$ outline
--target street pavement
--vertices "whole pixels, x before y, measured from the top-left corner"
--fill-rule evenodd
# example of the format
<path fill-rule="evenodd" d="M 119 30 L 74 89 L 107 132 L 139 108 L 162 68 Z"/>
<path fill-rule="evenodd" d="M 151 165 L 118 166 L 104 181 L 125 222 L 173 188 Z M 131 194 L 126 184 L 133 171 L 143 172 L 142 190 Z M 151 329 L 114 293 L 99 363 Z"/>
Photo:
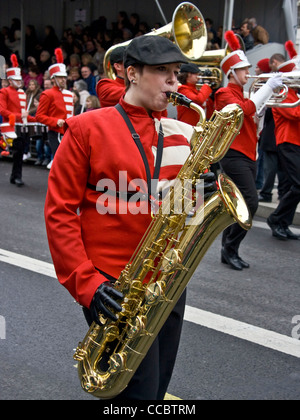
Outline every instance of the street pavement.
<path fill-rule="evenodd" d="M 294 400 L 300 398 L 300 266 L 299 261 L 300 241 L 281 242 L 273 238 L 264 218 L 256 217 L 253 225 L 241 247 L 241 256 L 251 264 L 250 268 L 239 273 L 220 263 L 220 236 L 215 240 L 197 269 L 188 286 L 187 308 L 176 365 L 168 391 L 171 397 L 188 401 L 207 400 Z M 43 208 L 47 187 L 48 170 L 28 164 L 24 164 L 23 177 L 26 186 L 19 188 L 9 183 L 11 164 L 10 160 L 0 160 L 0 351 L 0 400 L 92 400 L 96 399 L 81 390 L 73 357 L 74 349 L 87 332 L 87 327 L 80 307 L 55 278 L 44 225 Z M 300 226 L 292 226 L 295 232 L 300 233 Z"/>

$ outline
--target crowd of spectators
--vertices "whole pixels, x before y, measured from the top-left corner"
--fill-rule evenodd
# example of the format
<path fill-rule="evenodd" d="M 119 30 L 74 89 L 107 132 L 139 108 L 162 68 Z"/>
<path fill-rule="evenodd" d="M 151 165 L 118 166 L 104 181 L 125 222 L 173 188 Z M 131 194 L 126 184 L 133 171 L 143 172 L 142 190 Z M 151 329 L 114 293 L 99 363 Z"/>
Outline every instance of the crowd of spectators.
<path fill-rule="evenodd" d="M 0 36 L 0 54 L 5 57 L 6 61 L 10 66 L 10 57 L 12 53 L 16 54 L 22 69 L 22 75 L 24 82 L 24 88 L 27 89 L 29 81 L 35 79 L 43 90 L 45 81 L 50 77 L 47 73 L 49 66 L 55 62 L 54 50 L 58 47 L 62 49 L 68 73 L 68 89 L 73 89 L 74 81 L 83 80 L 87 83 L 87 89 L 90 95 L 96 95 L 95 86 L 98 80 L 104 76 L 103 61 L 106 52 L 112 45 L 124 42 L 151 31 L 147 22 L 140 21 L 139 15 L 135 13 L 129 15 L 124 11 L 120 11 L 115 22 L 109 26 L 105 17 L 101 16 L 89 25 L 84 27 L 81 23 L 76 23 L 73 28 L 66 28 L 60 38 L 50 24 L 45 27 L 43 40 L 38 38 L 36 28 L 32 24 L 27 24 L 25 30 L 25 49 L 24 60 L 21 56 L 21 29 L 20 20 L 16 18 L 13 19 L 10 27 L 3 27 Z M 153 26 L 158 29 L 162 24 L 158 23 Z"/>
<path fill-rule="evenodd" d="M 87 83 L 89 94 L 95 95 L 95 85 L 100 78 L 104 76 L 103 60 L 106 52 L 111 46 L 131 39 L 149 32 L 151 28 L 147 22 L 141 20 L 137 13 L 128 14 L 124 11 L 119 11 L 115 22 L 108 24 L 106 17 L 102 15 L 88 26 L 84 26 L 80 23 L 76 23 L 73 28 L 66 28 L 63 32 L 61 37 L 57 35 L 52 25 L 45 26 L 43 39 L 37 35 L 35 27 L 31 24 L 27 24 L 25 28 L 25 49 L 24 60 L 20 58 L 21 44 L 21 27 L 20 20 L 16 18 L 12 19 L 11 26 L 2 28 L 0 35 L 0 54 L 4 56 L 8 64 L 12 53 L 18 56 L 22 69 L 25 90 L 27 89 L 29 81 L 33 79 L 37 80 L 41 88 L 44 88 L 44 81 L 48 78 L 47 71 L 49 66 L 55 62 L 54 49 L 59 47 L 63 50 L 64 58 L 68 73 L 68 89 L 72 89 L 75 81 L 82 79 Z M 267 31 L 256 23 L 256 18 L 247 19 L 243 20 L 239 27 L 233 28 L 235 32 L 240 34 L 245 43 L 246 50 L 253 48 L 258 43 L 267 43 L 269 38 Z M 223 27 L 214 28 L 214 22 L 208 16 L 205 20 L 208 36 L 207 49 L 221 49 Z M 157 29 L 162 25 L 158 22 L 152 26 Z"/>

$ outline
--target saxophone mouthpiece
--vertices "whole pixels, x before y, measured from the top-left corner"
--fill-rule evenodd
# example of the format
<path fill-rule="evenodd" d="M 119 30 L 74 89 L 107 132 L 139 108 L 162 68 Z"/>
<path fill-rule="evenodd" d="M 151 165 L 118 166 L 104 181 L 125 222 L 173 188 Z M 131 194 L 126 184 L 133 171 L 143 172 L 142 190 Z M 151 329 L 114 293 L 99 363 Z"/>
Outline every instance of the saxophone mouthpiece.
<path fill-rule="evenodd" d="M 180 105 L 185 106 L 190 108 L 190 104 L 192 103 L 192 100 L 191 100 L 184 95 L 181 94 L 177 92 L 166 92 L 166 95 L 169 100 L 169 102 L 172 102 L 174 106 L 175 105 Z"/>

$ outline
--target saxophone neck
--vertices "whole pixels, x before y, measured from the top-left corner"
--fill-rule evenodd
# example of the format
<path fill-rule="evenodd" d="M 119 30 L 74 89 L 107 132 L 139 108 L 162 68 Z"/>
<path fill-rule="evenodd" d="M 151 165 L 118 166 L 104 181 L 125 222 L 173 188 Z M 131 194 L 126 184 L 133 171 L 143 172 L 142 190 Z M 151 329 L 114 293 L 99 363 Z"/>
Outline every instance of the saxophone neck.
<path fill-rule="evenodd" d="M 180 106 L 185 106 L 196 111 L 199 115 L 199 120 L 197 126 L 202 125 L 200 126 L 204 125 L 205 121 L 206 121 L 206 117 L 204 109 L 188 98 L 184 95 L 177 92 L 166 92 L 166 95 L 170 103 L 171 103 L 175 106 L 182 105 Z"/>

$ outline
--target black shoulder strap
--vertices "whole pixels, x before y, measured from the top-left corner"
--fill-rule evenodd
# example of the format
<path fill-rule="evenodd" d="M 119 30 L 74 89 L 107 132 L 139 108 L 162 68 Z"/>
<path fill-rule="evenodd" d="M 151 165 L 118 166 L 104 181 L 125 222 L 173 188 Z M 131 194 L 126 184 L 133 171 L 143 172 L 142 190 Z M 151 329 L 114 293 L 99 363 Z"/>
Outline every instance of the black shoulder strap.
<path fill-rule="evenodd" d="M 119 103 L 115 107 L 119 112 L 123 118 L 129 129 L 132 135 L 134 141 L 142 157 L 144 164 L 146 172 L 148 189 L 148 195 L 151 195 L 151 174 L 149 165 L 144 148 L 140 140 L 140 136 L 136 132 L 126 112 L 123 107 Z M 161 124 L 160 123 L 159 135 L 158 139 L 157 152 L 156 161 L 153 179 L 158 180 L 161 164 L 162 159 L 163 147 L 164 136 Z"/>

